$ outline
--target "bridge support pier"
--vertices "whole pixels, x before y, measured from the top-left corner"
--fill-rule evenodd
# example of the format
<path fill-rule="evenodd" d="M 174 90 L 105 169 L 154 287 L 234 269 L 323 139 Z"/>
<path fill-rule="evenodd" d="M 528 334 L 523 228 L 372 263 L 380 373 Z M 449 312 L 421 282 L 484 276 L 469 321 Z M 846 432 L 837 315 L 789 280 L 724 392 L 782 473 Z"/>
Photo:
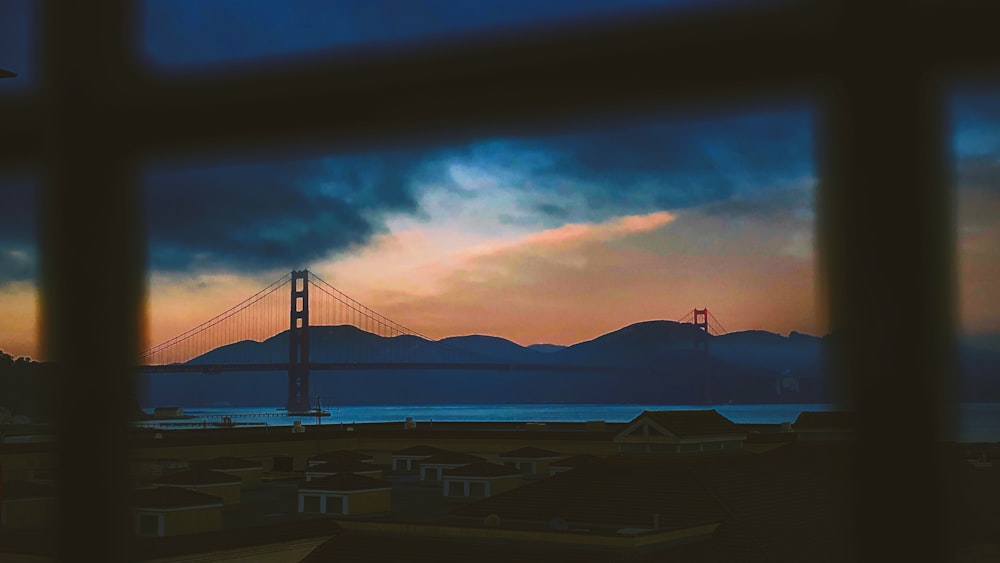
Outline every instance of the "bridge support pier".
<path fill-rule="evenodd" d="M 707 404 L 712 404 L 709 351 L 709 334 L 708 308 L 700 309 L 693 309 L 694 320 L 694 324 L 700 331 L 698 337 L 694 342 L 695 350 L 701 355 L 701 367 L 700 380 L 702 400 Z"/>
<path fill-rule="evenodd" d="M 288 412 L 302 412 L 310 410 L 312 408 L 309 396 L 309 370 L 308 366 L 295 366 L 289 368 L 288 377 L 288 399 L 285 406 Z"/>
<path fill-rule="evenodd" d="M 309 395 L 309 325 L 308 270 L 296 271 L 292 270 L 291 275 L 291 295 L 289 345 L 288 398 L 286 402 L 286 409 L 290 412 L 301 412 L 310 410 L 311 406 Z"/>

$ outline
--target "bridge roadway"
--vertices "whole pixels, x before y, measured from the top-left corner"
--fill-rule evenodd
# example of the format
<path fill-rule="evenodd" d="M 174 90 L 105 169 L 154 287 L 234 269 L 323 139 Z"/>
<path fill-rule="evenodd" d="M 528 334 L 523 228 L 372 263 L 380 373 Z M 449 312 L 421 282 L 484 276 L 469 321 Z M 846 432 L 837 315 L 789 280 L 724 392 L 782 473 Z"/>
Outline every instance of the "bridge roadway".
<path fill-rule="evenodd" d="M 521 371 L 536 371 L 623 374 L 642 374 L 651 373 L 654 369 L 646 367 L 640 368 L 585 365 L 549 364 L 544 363 L 476 362 L 457 363 L 449 362 L 310 362 L 309 367 L 310 371 L 345 371 L 432 370 Z M 252 363 L 248 364 L 177 364 L 136 366 L 142 373 L 204 373 L 211 374 L 230 372 L 288 371 L 292 364 L 286 363 Z"/>

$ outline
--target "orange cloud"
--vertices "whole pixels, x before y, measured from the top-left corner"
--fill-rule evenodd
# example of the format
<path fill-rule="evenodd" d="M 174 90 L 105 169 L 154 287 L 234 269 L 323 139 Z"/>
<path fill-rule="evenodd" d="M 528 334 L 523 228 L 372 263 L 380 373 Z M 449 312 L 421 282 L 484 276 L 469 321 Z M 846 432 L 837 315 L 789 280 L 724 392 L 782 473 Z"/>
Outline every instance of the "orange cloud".
<path fill-rule="evenodd" d="M 470 258 L 479 258 L 514 251 L 520 248 L 565 248 L 590 242 L 607 241 L 642 232 L 654 231 L 674 221 L 677 216 L 665 211 L 647 214 L 618 217 L 602 223 L 594 224 L 575 223 L 527 235 L 511 241 L 489 243 L 472 248 L 466 255 Z"/>
<path fill-rule="evenodd" d="M 826 332 L 817 313 L 813 256 L 787 250 L 804 234 L 770 226 L 766 221 L 746 220 L 739 228 L 727 227 L 724 220 L 692 212 L 685 215 L 659 214 L 622 218 L 597 225 L 573 225 L 539 233 L 473 253 L 446 279 L 445 290 L 436 295 L 408 299 L 402 290 L 372 297 L 391 304 L 384 312 L 433 337 L 474 333 L 498 335 L 526 344 L 542 342 L 573 344 L 642 320 L 680 318 L 693 307 L 710 307 L 731 331 L 756 328 L 781 332 L 792 330 L 820 334 Z M 713 236 L 711 244 L 693 245 Z M 662 229 L 658 227 L 675 222 L 676 228 Z"/>

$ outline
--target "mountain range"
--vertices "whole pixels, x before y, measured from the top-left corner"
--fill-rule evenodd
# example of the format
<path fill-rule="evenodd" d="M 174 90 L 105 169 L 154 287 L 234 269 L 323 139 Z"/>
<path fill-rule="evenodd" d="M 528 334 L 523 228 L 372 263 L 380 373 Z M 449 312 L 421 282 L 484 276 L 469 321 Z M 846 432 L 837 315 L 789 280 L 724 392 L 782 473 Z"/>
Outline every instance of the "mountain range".
<path fill-rule="evenodd" d="M 380 337 L 349 325 L 309 327 L 310 361 L 337 363 L 394 362 L 431 363 L 493 363 L 628 368 L 620 372 L 528 370 L 372 370 L 329 372 L 313 371 L 310 378 L 311 396 L 323 398 L 324 404 L 355 405 L 384 404 L 613 403 L 676 404 L 805 402 L 826 402 L 834 399 L 824 359 L 833 337 L 817 337 L 793 332 L 786 336 L 764 331 L 743 331 L 708 337 L 692 324 L 660 320 L 637 323 L 570 347 L 547 344 L 524 346 L 502 338 L 482 335 L 456 336 L 433 341 L 413 336 Z M 179 404 L 186 406 L 266 406 L 283 404 L 288 383 L 285 372 L 227 372 L 219 374 L 153 374 L 143 376 L 145 405 Z M 966 400 L 1000 399 L 1000 352 L 988 348 L 962 347 L 962 359 L 967 375 L 962 397 Z M 244 341 L 220 347 L 191 360 L 189 364 L 250 363 L 281 363 L 288 360 L 288 335 L 287 330 L 262 342 Z M 707 341 L 708 355 L 696 350 L 696 343 Z"/>

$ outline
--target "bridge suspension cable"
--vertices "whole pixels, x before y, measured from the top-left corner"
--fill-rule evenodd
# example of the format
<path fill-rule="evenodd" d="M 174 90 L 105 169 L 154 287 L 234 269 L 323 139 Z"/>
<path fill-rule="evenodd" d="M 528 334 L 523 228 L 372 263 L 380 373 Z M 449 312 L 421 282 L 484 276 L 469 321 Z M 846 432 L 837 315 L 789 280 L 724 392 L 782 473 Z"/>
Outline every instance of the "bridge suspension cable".
<path fill-rule="evenodd" d="M 325 295 L 346 308 L 349 313 L 354 313 L 356 318 L 346 323 L 379 336 L 390 338 L 403 335 L 414 336 L 430 342 L 437 342 L 436 350 L 443 355 L 438 358 L 456 361 L 463 359 L 468 361 L 475 360 L 495 361 L 493 357 L 482 353 L 439 341 L 432 338 L 391 319 L 367 306 L 338 289 L 310 270 L 309 276 L 310 284 Z M 405 353 L 396 343 L 389 341 L 384 344 L 386 354 L 401 360 L 405 359 Z M 319 313 L 318 318 L 322 321 L 331 314 L 324 311 L 325 304 L 313 302 L 313 311 Z M 335 324 L 328 321 L 326 324 Z"/>
<path fill-rule="evenodd" d="M 192 340 L 230 319 L 272 295 L 289 283 L 292 274 L 288 273 L 251 296 L 236 305 L 198 325 L 174 337 L 149 348 L 141 353 L 139 357 L 139 364 L 148 363 L 157 356 L 163 356 L 166 352 Z"/>
<path fill-rule="evenodd" d="M 288 273 L 236 305 L 196 326 L 142 352 L 137 359 L 138 365 L 169 365 L 185 363 L 197 359 L 199 363 L 283 364 L 288 362 L 289 353 L 286 346 L 275 342 L 263 347 L 233 347 L 239 343 L 249 341 L 261 343 L 289 330 L 298 309 L 290 310 L 288 296 L 280 290 L 290 288 L 295 279 L 294 273 Z M 412 336 L 431 343 L 435 340 L 376 311 L 338 289 L 313 272 L 306 272 L 304 287 L 312 287 L 318 294 L 311 300 L 304 294 L 307 305 L 296 305 L 296 294 L 302 299 L 301 289 L 293 290 L 291 308 L 306 306 L 309 331 L 322 327 L 349 326 L 384 339 L 378 341 L 348 338 L 350 352 L 339 351 L 359 357 L 379 357 L 402 362 L 414 354 L 420 355 L 421 344 L 397 337 Z M 491 355 L 438 340 L 433 353 L 434 361 L 496 361 Z M 318 350 L 320 357 L 328 356 L 328 352 Z M 212 352 L 212 357 L 202 357 Z"/>
<path fill-rule="evenodd" d="M 413 335 L 432 342 L 432 339 L 395 321 L 373 310 L 335 287 L 310 270 L 309 281 L 313 286 L 326 295 L 361 316 L 369 319 L 384 329 L 389 334 L 381 334 L 381 330 L 371 331 L 382 336 Z"/>

